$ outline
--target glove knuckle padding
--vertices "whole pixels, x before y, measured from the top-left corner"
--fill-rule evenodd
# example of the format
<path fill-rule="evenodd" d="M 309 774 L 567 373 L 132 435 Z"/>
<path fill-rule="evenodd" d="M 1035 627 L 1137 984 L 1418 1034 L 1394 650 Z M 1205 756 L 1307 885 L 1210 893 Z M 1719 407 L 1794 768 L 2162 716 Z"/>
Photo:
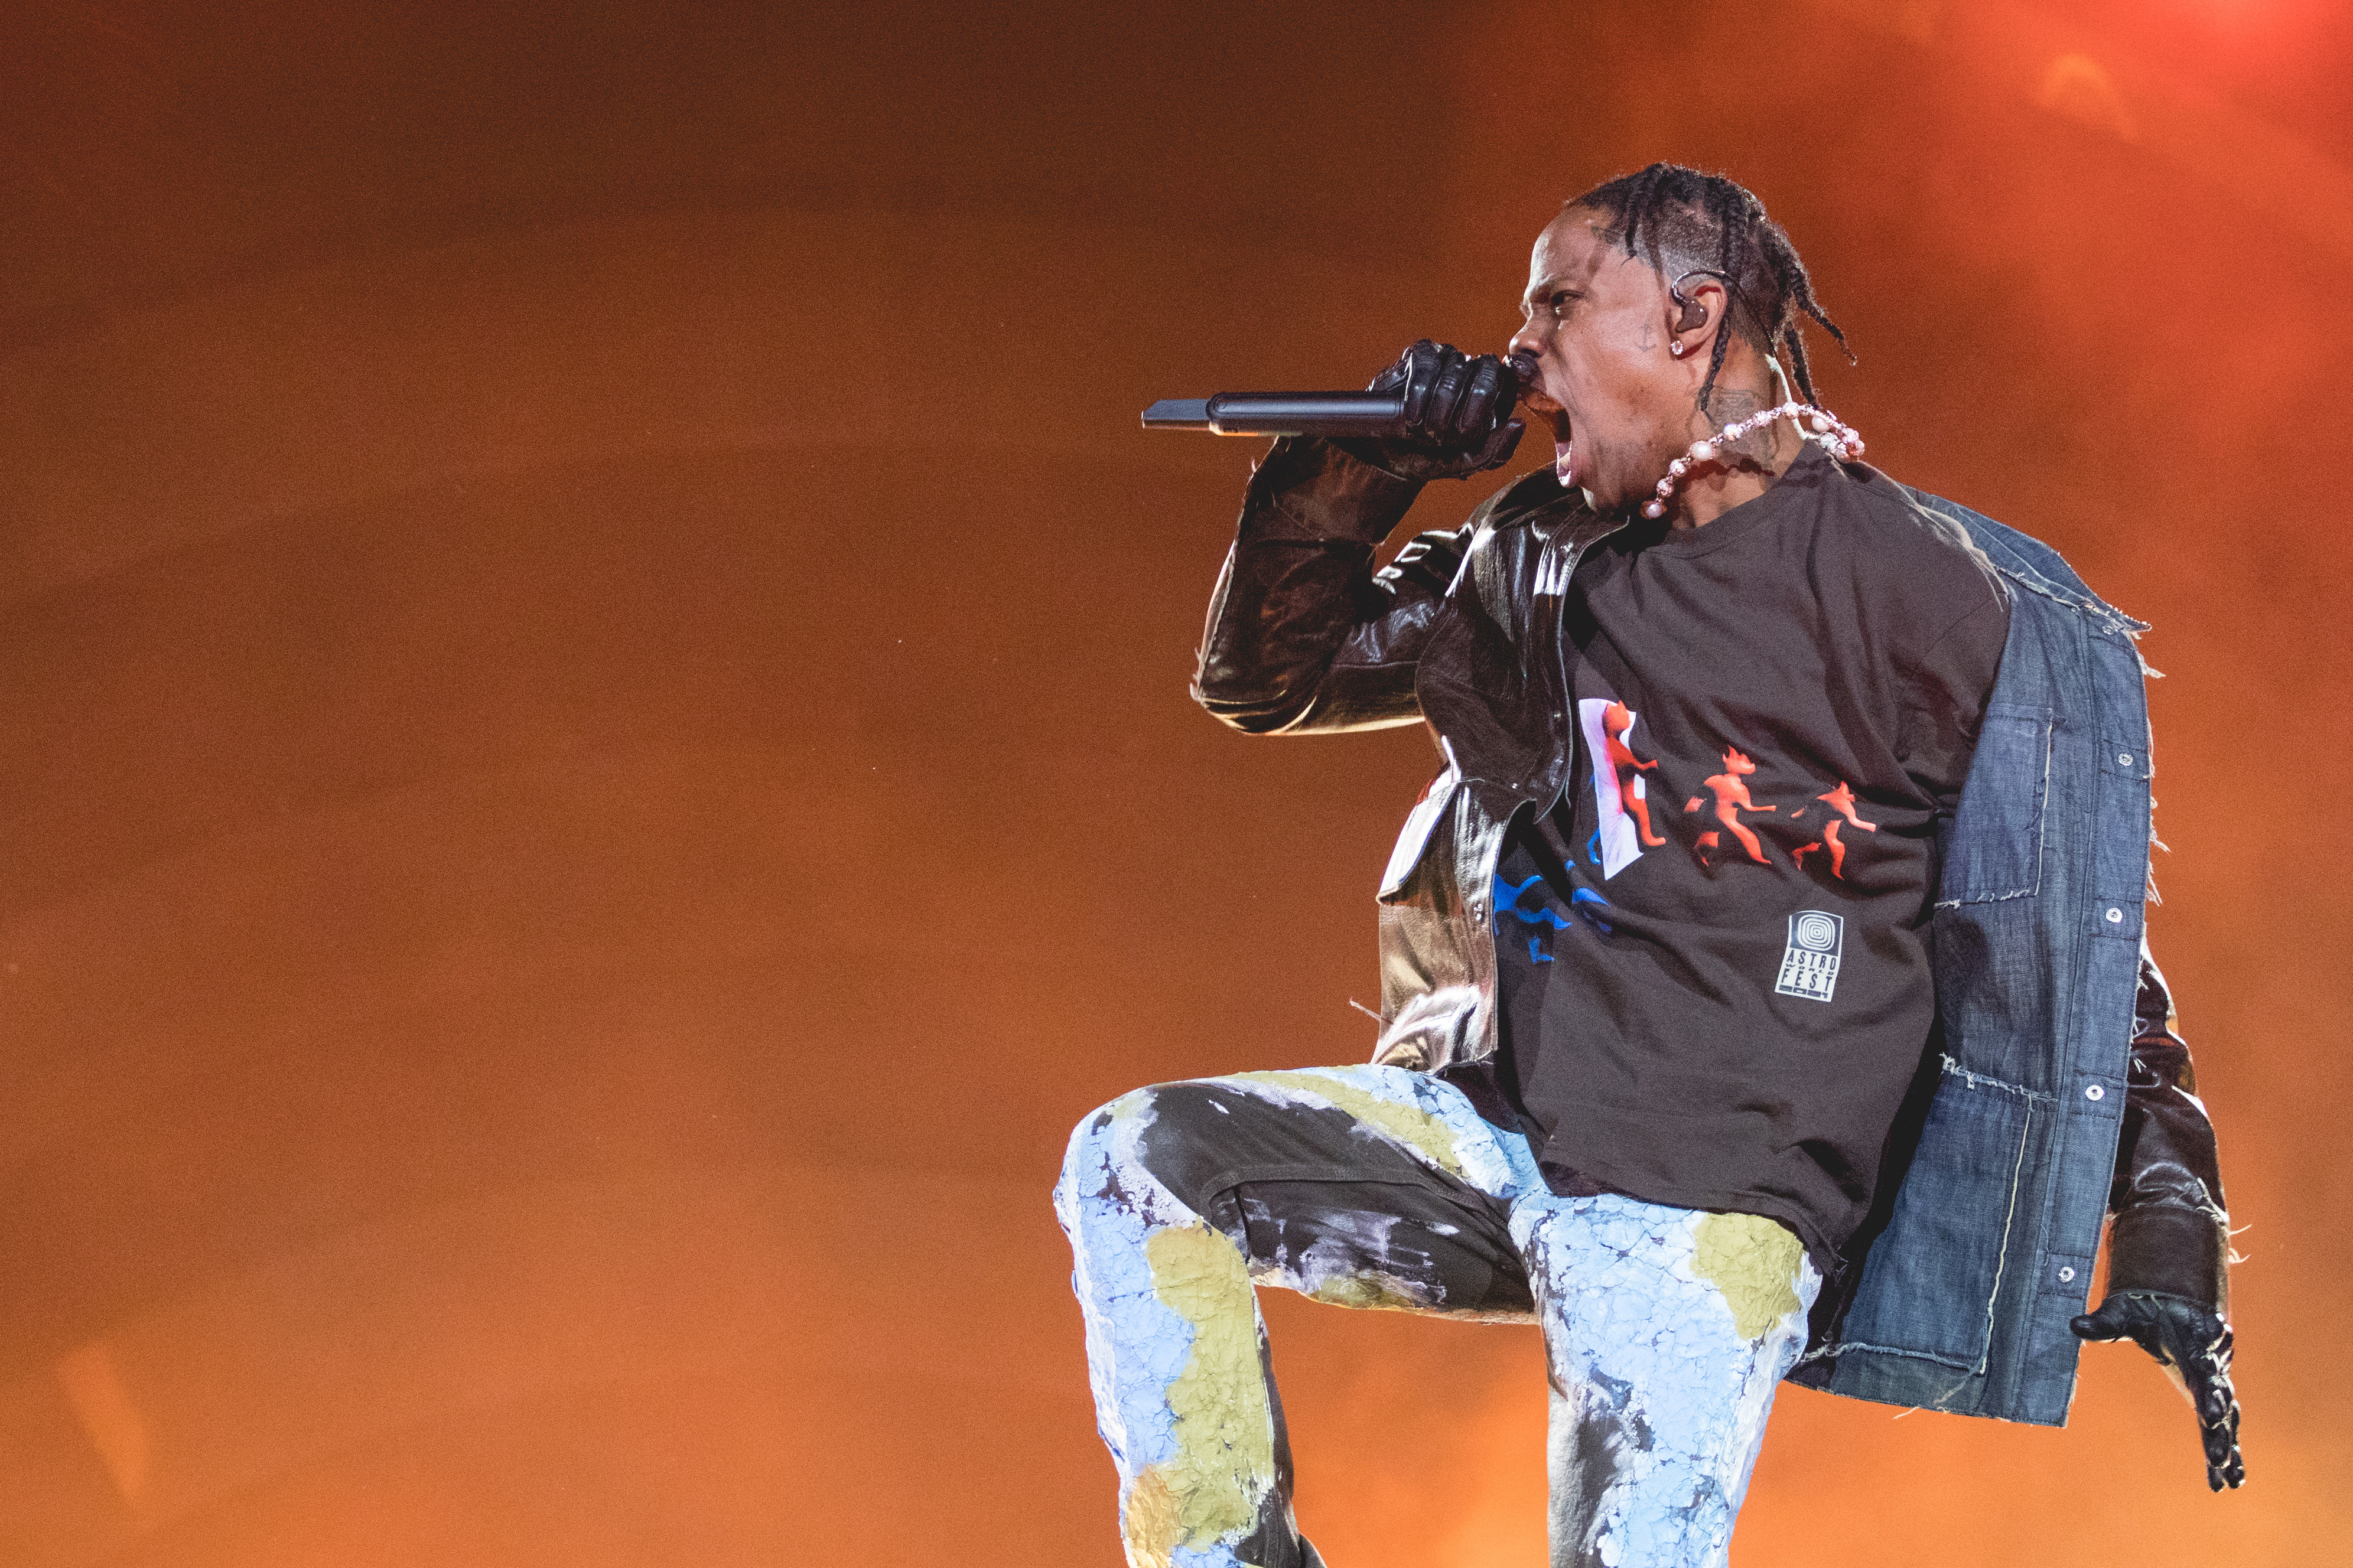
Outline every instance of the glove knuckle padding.
<path fill-rule="evenodd" d="M 1447 434 L 1458 382 L 1459 353 L 1441 345 L 1433 354 L 1419 405 L 1411 413 L 1409 423 L 1415 436 L 1424 440 L 1442 440 Z"/>
<path fill-rule="evenodd" d="M 1468 379 L 1463 363 L 1459 362 L 1449 366 L 1440 377 L 1433 393 L 1427 424 L 1432 437 L 1441 441 L 1453 441 L 1467 433 L 1462 416 Z"/>
<path fill-rule="evenodd" d="M 1489 354 L 1471 362 L 1471 373 L 1458 409 L 1456 423 L 1458 431 L 1466 439 L 1480 438 L 1483 433 L 1492 433 L 1489 422 L 1501 384 L 1498 361 Z"/>
<path fill-rule="evenodd" d="M 1432 399 L 1446 370 L 1449 349 L 1421 339 L 1408 352 L 1410 363 L 1404 401 L 1403 422 L 1409 431 L 1419 435 L 1425 426 Z"/>
<path fill-rule="evenodd" d="M 1473 363 L 1473 374 L 1466 404 L 1466 437 L 1476 440 L 1487 437 L 1508 422 L 1516 399 L 1517 375 L 1499 356 L 1482 355 Z"/>

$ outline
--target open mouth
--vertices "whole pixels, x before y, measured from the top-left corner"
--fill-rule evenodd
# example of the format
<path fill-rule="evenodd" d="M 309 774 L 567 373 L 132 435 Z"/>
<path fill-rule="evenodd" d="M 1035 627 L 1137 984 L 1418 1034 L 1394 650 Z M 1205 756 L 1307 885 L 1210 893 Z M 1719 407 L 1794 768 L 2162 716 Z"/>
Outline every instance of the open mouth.
<path fill-rule="evenodd" d="M 1547 426 L 1552 435 L 1556 452 L 1555 471 L 1559 483 L 1564 487 L 1570 487 L 1577 478 L 1574 464 L 1572 421 L 1567 410 L 1542 393 L 1531 388 L 1524 396 L 1523 405 Z"/>
<path fill-rule="evenodd" d="M 1576 479 L 1570 418 L 1565 407 L 1544 392 L 1539 384 L 1540 367 L 1532 355 L 1524 353 L 1513 354 L 1510 364 L 1519 378 L 1518 408 L 1546 425 L 1553 435 L 1556 455 L 1554 467 L 1556 478 L 1562 487 L 1571 486 Z"/>

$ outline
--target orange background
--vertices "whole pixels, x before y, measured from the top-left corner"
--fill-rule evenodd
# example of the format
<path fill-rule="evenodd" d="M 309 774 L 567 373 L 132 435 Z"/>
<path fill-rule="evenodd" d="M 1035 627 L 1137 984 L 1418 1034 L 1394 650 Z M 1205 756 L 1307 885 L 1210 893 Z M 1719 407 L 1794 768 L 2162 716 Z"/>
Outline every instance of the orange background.
<path fill-rule="evenodd" d="M 1048 1190 L 1070 1124 L 1141 1081 L 1362 1057 L 1375 988 L 1370 886 L 1432 754 L 1418 731 L 1305 743 L 1240 740 L 1188 704 L 1190 651 L 1252 448 L 1136 429 L 1145 401 L 1250 385 L 1355 384 L 1416 335 L 1501 346 L 1532 237 L 1564 195 L 1658 156 L 1728 169 L 1789 226 L 1863 363 L 1819 355 L 1824 395 L 1892 471 L 2043 536 L 2153 631 L 2164 906 L 2152 921 L 2226 1143 L 2251 1486 L 2210 1498 L 2185 1408 L 2136 1351 L 2091 1352 L 2071 1430 L 2029 1430 L 1785 1393 L 1737 1542 L 1743 1563 L 2307 1563 L 2344 1549 L 2346 953 L 2345 356 L 2353 344 L 2353 35 L 2320 0 L 944 7 L 34 3 L 0 20 L 0 1564 L 1109 1564 L 1113 1503 Z M 1348 1312 L 1269 1300 L 1303 1470 L 1302 1518 L 1335 1566 L 1540 1563 L 1543 1389 L 1534 1333 Z M 1456 486 L 1416 515 L 1458 518 L 1476 496 Z"/>

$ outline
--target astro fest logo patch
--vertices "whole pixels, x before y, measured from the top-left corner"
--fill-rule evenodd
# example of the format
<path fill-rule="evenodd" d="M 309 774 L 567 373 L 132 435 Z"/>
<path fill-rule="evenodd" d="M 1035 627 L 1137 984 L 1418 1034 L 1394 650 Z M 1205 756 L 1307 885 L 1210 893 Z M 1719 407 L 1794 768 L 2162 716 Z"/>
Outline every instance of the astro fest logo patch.
<path fill-rule="evenodd" d="M 1843 919 L 1836 914 L 1815 910 L 1800 910 L 1788 915 L 1788 932 L 1776 989 L 1776 993 L 1829 1003 L 1832 998 L 1841 960 Z"/>

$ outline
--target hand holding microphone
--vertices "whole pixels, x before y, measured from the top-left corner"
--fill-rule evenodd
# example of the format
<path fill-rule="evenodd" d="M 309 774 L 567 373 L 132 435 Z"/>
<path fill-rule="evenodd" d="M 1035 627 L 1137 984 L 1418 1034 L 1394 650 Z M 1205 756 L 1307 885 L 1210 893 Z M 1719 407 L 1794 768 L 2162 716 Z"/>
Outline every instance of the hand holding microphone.
<path fill-rule="evenodd" d="M 1310 435 L 1324 437 L 1353 457 L 1402 479 L 1464 478 L 1509 461 L 1524 428 L 1510 418 L 1525 370 L 1491 355 L 1467 356 L 1451 346 L 1421 340 L 1379 374 L 1365 393 L 1228 393 L 1204 400 L 1164 400 L 1144 413 L 1145 427 L 1208 430 L 1229 435 Z"/>
<path fill-rule="evenodd" d="M 1523 424 L 1510 418 L 1520 387 L 1514 370 L 1495 355 L 1466 356 L 1454 347 L 1421 339 L 1372 381 L 1370 391 L 1396 393 L 1403 400 L 1398 435 L 1376 439 L 1340 439 L 1335 443 L 1352 456 L 1397 477 L 1408 479 L 1459 479 L 1498 467 L 1510 458 L 1524 431 Z"/>

